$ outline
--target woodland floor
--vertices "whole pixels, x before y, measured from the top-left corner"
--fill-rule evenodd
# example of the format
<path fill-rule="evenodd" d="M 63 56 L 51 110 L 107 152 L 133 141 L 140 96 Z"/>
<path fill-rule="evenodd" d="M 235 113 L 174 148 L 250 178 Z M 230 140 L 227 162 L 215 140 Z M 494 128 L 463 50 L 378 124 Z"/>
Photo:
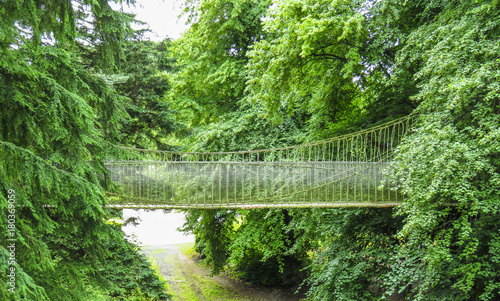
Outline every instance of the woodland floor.
<path fill-rule="evenodd" d="M 207 269 L 197 263 L 198 259 L 197 254 L 192 250 L 193 243 L 188 244 L 153 246 L 145 246 L 141 249 L 159 269 L 160 273 L 167 282 L 169 287 L 168 291 L 173 297 L 173 301 L 215 301 L 219 300 L 230 301 L 251 301 L 270 300 L 297 301 L 305 297 L 294 294 L 294 289 L 288 289 L 258 287 L 252 286 L 240 280 L 234 279 L 226 275 L 210 277 Z"/>

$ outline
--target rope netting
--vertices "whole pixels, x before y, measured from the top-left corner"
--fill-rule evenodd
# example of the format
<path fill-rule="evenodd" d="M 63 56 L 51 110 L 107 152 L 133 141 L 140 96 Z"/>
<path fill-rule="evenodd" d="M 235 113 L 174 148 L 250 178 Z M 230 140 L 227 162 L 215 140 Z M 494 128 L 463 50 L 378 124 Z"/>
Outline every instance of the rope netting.
<path fill-rule="evenodd" d="M 121 147 L 120 154 L 105 162 L 112 180 L 116 185 L 116 189 L 108 193 L 111 206 L 127 208 L 232 208 L 279 207 L 391 206 L 400 203 L 403 197 L 394 189 L 397 183 L 391 180 L 391 156 L 412 123 L 414 117 L 405 117 L 388 123 L 358 132 L 329 139 L 290 147 L 236 152 L 180 152 L 137 149 Z"/>

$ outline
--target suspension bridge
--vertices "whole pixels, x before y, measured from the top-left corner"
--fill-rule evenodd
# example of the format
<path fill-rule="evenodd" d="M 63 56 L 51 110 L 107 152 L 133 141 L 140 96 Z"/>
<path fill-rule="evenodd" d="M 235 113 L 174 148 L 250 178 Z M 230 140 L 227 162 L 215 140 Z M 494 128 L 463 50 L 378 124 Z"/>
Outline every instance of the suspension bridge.
<path fill-rule="evenodd" d="M 180 152 L 137 149 L 122 147 L 119 155 L 104 162 L 116 187 L 108 192 L 109 206 L 119 208 L 149 208 L 153 209 L 188 208 L 255 208 L 290 207 L 348 207 L 352 206 L 379 207 L 398 205 L 404 197 L 396 190 L 397 181 L 392 175 L 391 160 L 395 150 L 413 123 L 414 117 L 405 117 L 375 127 L 350 134 L 305 144 L 280 148 L 233 152 Z"/>

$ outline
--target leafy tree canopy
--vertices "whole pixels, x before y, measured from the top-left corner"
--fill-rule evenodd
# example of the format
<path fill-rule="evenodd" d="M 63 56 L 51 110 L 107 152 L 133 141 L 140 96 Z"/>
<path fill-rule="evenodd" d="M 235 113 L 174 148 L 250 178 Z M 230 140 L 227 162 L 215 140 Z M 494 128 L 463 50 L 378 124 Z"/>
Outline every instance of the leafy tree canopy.
<path fill-rule="evenodd" d="M 265 13 L 271 1 L 244 0 L 225 0 L 207 1 L 203 0 L 190 3 L 195 6 L 190 29 L 178 40 L 174 42 L 174 55 L 178 60 L 179 70 L 173 77 L 173 86 L 171 94 L 178 106 L 188 110 L 189 122 L 196 125 L 219 121 L 225 112 L 230 112 L 238 110 L 238 103 L 245 94 L 245 84 L 247 56 L 248 49 L 260 38 L 261 26 L 260 19 Z"/>
<path fill-rule="evenodd" d="M 269 114 L 277 115 L 276 124 L 295 122 L 287 133 L 296 139 L 278 139 L 285 144 L 328 137 L 334 134 L 361 128 L 408 114 L 414 110 L 419 113 L 419 120 L 413 132 L 401 146 L 395 164 L 402 191 L 408 195 L 393 217 L 390 212 L 379 212 L 381 219 L 362 211 L 333 210 L 327 219 L 319 221 L 315 210 L 286 213 L 279 210 L 269 214 L 237 212 L 242 217 L 229 219 L 223 228 L 227 238 L 218 250 L 217 267 L 226 262 L 239 267 L 245 276 L 254 271 L 253 258 L 260 258 L 263 267 L 272 256 L 259 244 L 260 226 L 271 216 L 275 216 L 278 230 L 266 238 L 267 244 L 288 255 L 315 250 L 310 271 L 310 297 L 321 300 L 381 299 L 396 293 L 409 300 L 495 300 L 499 295 L 498 260 L 499 232 L 493 221 L 498 218 L 499 190 L 499 116 L 500 110 L 498 76 L 499 5 L 497 1 L 305 1 L 285 0 L 266 4 L 259 19 L 262 23 L 245 49 L 238 46 L 234 28 L 240 19 L 233 11 L 235 2 L 190 1 L 193 29 L 176 45 L 180 71 L 175 78 L 171 96 L 176 102 L 193 109 L 183 117 L 192 122 L 196 139 L 186 140 L 194 149 L 213 150 L 237 150 L 261 146 L 250 141 L 267 140 L 270 127 L 249 133 L 240 130 L 245 123 L 252 129 L 257 124 L 268 124 L 263 117 Z M 195 230 L 202 246 L 210 243 L 213 227 L 200 227 Z M 325 229 L 325 236 L 318 236 L 313 228 Z M 292 218 L 288 223 L 280 223 L 287 213 Z M 378 231 L 377 226 L 387 230 L 387 235 Z M 289 231 L 292 224 L 301 231 Z M 226 29 L 231 29 L 232 35 L 224 35 Z M 334 219 L 345 221 L 343 225 L 337 224 Z M 215 262 L 214 257 L 207 256 L 207 261 Z M 366 291 L 367 286 L 378 289 Z M 275 145 L 266 141 L 266 147 Z"/>

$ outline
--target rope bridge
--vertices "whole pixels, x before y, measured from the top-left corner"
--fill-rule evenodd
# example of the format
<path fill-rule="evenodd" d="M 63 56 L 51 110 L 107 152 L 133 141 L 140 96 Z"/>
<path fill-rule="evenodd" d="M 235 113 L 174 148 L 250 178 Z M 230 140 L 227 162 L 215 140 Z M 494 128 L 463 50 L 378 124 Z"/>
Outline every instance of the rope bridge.
<path fill-rule="evenodd" d="M 362 131 L 325 140 L 294 146 L 270 149 L 234 152 L 179 152 L 138 149 L 122 147 L 121 154 L 105 162 L 111 179 L 116 185 L 116 189 L 108 192 L 110 206 L 120 208 L 251 208 L 278 207 L 336 207 L 359 206 L 393 206 L 401 203 L 402 197 L 395 189 L 396 184 L 391 179 L 391 158 L 395 149 L 413 122 L 414 117 L 405 117 L 388 123 Z"/>

